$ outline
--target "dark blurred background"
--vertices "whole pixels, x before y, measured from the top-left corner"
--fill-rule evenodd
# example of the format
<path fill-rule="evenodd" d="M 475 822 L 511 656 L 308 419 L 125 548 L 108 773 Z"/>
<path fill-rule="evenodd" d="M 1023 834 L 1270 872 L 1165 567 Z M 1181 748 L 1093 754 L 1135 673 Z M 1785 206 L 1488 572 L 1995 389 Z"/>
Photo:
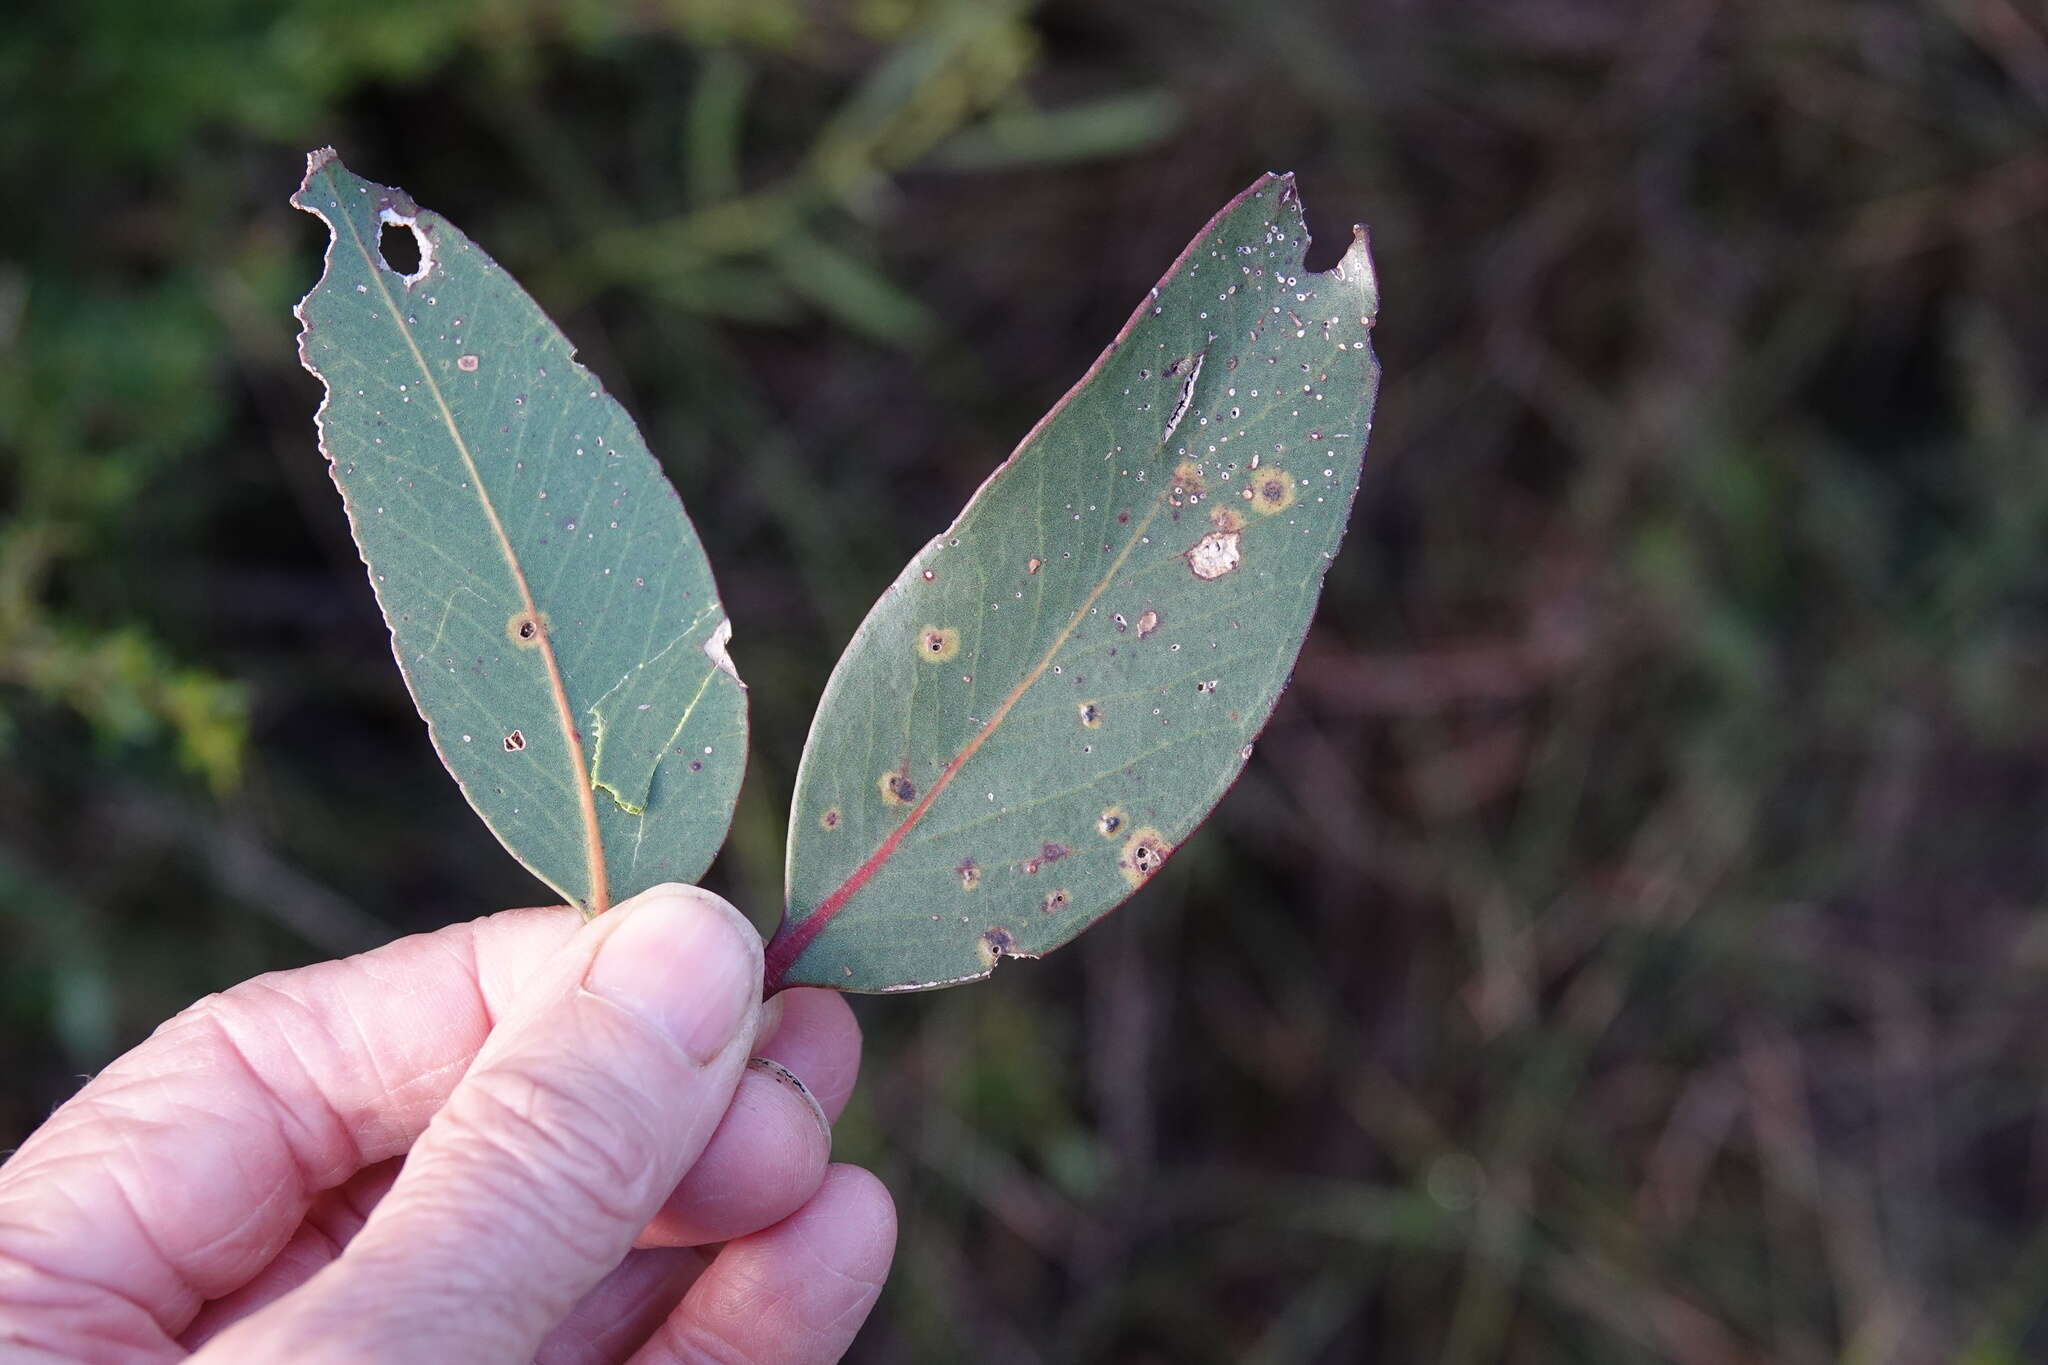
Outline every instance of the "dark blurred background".
<path fill-rule="evenodd" d="M 870 1061 L 839 1150 L 883 1173 L 904 1215 L 897 1274 L 855 1354 L 862 1361 L 2010 1362 L 2048 1354 L 2048 540 L 2048 17 L 2030 0 L 1432 0 L 951 3 L 946 0 L 466 0 L 76 0 L 13 10 L 0 29 L 0 1149 L 16 1141 L 88 1072 L 204 991 L 539 896 L 436 768 L 318 456 L 289 307 L 316 277 L 322 227 L 284 204 L 315 144 L 448 214 L 530 286 L 637 417 L 695 515 L 728 596 L 756 725 L 751 775 L 715 884 L 768 924 L 778 911 L 784 808 L 811 708 L 838 650 L 880 589 L 1084 367 L 1208 214 L 1262 170 L 1298 170 L 1321 269 L 1364 219 L 1379 253 L 1385 388 L 1356 519 L 1295 680 L 1241 785 L 1155 885 L 1067 953 L 964 991 L 860 1002 Z"/>

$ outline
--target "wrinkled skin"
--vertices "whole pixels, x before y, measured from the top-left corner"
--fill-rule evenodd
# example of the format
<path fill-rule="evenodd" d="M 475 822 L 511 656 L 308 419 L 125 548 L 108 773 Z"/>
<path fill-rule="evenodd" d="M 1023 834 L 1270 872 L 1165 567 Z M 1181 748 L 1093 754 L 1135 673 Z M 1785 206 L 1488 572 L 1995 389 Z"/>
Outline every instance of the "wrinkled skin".
<path fill-rule="evenodd" d="M 830 1127 L 854 1084 L 861 1042 L 850 1009 L 833 993 L 792 990 L 763 1005 L 760 939 L 732 906 L 696 888 L 662 886 L 585 925 L 568 909 L 514 911 L 408 939 L 354 958 L 261 977 L 191 1007 L 92 1080 L 0 1167 L 0 1362 L 319 1361 L 434 1362 L 806 1362 L 838 1360 L 871 1308 L 894 1251 L 894 1207 L 873 1175 L 829 1161 Z"/>

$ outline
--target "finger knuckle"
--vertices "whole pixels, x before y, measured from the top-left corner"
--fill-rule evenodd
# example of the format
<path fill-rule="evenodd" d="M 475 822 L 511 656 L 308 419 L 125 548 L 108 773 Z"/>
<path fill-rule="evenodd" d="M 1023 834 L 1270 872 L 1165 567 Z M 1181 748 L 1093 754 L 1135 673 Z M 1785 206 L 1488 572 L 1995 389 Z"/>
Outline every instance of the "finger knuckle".
<path fill-rule="evenodd" d="M 569 1074 L 504 1066 L 475 1074 L 456 1093 L 445 1112 L 449 1140 L 465 1150 L 494 1186 L 494 1197 L 525 1208 L 528 1217 L 549 1234 L 577 1241 L 610 1242 L 622 1227 L 635 1228 L 657 1199 L 661 1146 L 652 1115 L 638 1098 L 601 1073 L 585 1068 Z"/>

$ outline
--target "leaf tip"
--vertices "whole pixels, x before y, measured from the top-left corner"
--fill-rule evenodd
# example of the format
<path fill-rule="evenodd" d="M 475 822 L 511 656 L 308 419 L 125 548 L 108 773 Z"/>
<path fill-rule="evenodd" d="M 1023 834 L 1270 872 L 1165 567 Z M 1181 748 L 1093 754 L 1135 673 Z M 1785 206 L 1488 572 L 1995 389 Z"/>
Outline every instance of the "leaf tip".
<path fill-rule="evenodd" d="M 307 153 L 305 171 L 298 189 L 294 192 L 289 201 L 293 206 L 307 212 L 322 216 L 318 205 L 313 201 L 311 191 L 316 177 L 328 172 L 330 167 L 341 167 L 339 154 L 333 146 L 323 146 Z"/>

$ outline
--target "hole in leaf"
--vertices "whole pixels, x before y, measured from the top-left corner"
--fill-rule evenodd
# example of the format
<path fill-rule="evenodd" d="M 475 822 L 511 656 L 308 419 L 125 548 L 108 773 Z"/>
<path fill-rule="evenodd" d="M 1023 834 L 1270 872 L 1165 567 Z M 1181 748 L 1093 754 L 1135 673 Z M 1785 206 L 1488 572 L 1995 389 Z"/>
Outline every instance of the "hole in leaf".
<path fill-rule="evenodd" d="M 387 268 L 402 276 L 411 276 L 418 271 L 421 260 L 420 245 L 411 226 L 399 223 L 385 223 L 379 235 L 379 253 Z"/>
<path fill-rule="evenodd" d="M 1134 888 L 1138 887 L 1161 867 L 1172 849 L 1158 830 L 1148 827 L 1134 831 L 1117 863 L 1128 885 Z"/>
<path fill-rule="evenodd" d="M 546 614 L 537 614 L 521 610 L 512 614 L 506 625 L 507 638 L 515 645 L 523 649 L 539 649 L 547 624 Z"/>
<path fill-rule="evenodd" d="M 980 954 L 985 964 L 991 969 L 1001 957 L 1014 951 L 1016 946 L 1013 934 L 1006 927 L 994 926 L 985 931 L 980 937 Z"/>

